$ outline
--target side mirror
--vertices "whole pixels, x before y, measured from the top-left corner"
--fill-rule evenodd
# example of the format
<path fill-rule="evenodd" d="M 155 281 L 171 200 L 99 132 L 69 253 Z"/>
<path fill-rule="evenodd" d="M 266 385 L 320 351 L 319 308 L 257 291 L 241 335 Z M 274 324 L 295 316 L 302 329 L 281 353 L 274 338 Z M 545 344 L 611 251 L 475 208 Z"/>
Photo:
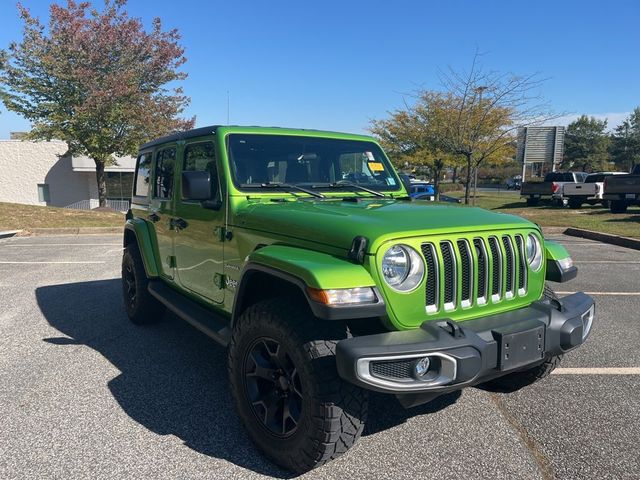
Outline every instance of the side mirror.
<path fill-rule="evenodd" d="M 205 171 L 186 171 L 182 173 L 182 195 L 183 199 L 187 200 L 206 201 L 211 199 L 211 182 L 210 173 Z"/>

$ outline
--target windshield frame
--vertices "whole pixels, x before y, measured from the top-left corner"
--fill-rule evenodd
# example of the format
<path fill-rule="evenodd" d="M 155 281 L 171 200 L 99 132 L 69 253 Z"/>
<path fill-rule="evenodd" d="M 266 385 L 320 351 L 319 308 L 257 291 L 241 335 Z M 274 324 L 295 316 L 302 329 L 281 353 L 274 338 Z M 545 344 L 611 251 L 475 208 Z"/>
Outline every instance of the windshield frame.
<path fill-rule="evenodd" d="M 275 183 L 271 185 L 264 183 L 247 184 L 238 182 L 236 168 L 231 147 L 231 137 L 235 135 L 240 136 L 255 136 L 259 135 L 273 137 L 282 137 L 299 138 L 312 140 L 330 140 L 338 142 L 356 142 L 371 146 L 365 151 L 375 151 L 377 160 L 382 162 L 390 177 L 395 181 L 395 185 L 373 185 L 369 183 L 361 183 L 363 187 L 378 191 L 383 194 L 392 194 L 403 195 L 403 184 L 391 162 L 380 145 L 373 139 L 346 138 L 342 136 L 336 137 L 329 135 L 314 135 L 309 132 L 301 133 L 288 132 L 284 133 L 229 131 L 224 134 L 224 145 L 230 179 L 233 186 L 237 191 L 245 194 L 249 193 L 256 194 L 277 194 L 281 196 L 284 194 L 296 196 L 294 192 L 286 192 Z M 284 182 L 292 185 L 296 185 L 316 191 L 326 193 L 334 193 L 338 196 L 345 196 L 345 194 L 351 194 L 359 196 L 366 196 L 373 195 L 357 189 L 354 185 L 353 190 L 349 190 L 347 185 L 339 188 L 326 184 L 329 182 L 320 181 L 316 182 Z"/>

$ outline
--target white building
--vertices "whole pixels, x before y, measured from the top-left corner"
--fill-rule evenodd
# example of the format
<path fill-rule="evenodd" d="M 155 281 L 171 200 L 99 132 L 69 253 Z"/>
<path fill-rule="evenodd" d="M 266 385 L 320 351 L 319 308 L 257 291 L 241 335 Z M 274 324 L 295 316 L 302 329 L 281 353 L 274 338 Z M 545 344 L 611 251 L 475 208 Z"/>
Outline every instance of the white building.
<path fill-rule="evenodd" d="M 94 208 L 98 206 L 98 196 L 94 161 L 87 157 L 68 155 L 66 143 L 61 141 L 44 141 L 38 142 L 13 139 L 0 141 L 0 202 L 5 202 L 62 207 L 72 206 L 76 208 Z M 129 201 L 136 159 L 128 156 L 117 159 L 117 165 L 106 167 L 107 198 L 112 201 L 114 208 L 122 209 L 122 203 L 117 201 Z"/>

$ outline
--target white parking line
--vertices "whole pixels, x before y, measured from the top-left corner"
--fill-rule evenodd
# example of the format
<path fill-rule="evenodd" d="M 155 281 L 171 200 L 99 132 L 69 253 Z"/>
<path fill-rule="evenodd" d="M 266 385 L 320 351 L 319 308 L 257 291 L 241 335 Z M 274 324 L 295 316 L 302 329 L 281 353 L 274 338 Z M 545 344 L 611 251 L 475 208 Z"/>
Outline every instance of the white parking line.
<path fill-rule="evenodd" d="M 640 264 L 640 261 L 622 261 L 614 260 L 616 261 L 606 260 L 590 260 L 592 261 L 587 260 L 581 261 L 583 260 L 576 260 L 572 261 L 575 263 L 586 264 Z"/>
<path fill-rule="evenodd" d="M 16 243 L 14 244 L 3 244 L 3 246 L 10 247 L 40 247 L 63 246 L 121 246 L 121 243 L 85 243 L 63 244 L 59 243 L 27 244 L 22 244 Z"/>
<path fill-rule="evenodd" d="M 640 367 L 604 367 L 582 368 L 577 367 L 575 368 L 557 368 L 551 373 L 555 375 L 640 375 Z"/>
<path fill-rule="evenodd" d="M 102 264 L 107 263 L 104 261 L 0 261 L 0 264 Z"/>
<path fill-rule="evenodd" d="M 607 247 L 611 247 L 614 245 L 596 242 L 590 243 L 575 243 L 550 239 L 547 240 L 550 240 L 555 241 L 566 247 L 567 246 L 590 246 Z"/>
<path fill-rule="evenodd" d="M 619 296 L 640 296 L 640 292 L 582 292 L 588 295 L 598 295 Z M 557 294 L 566 295 L 574 294 L 579 292 L 558 291 Z"/>

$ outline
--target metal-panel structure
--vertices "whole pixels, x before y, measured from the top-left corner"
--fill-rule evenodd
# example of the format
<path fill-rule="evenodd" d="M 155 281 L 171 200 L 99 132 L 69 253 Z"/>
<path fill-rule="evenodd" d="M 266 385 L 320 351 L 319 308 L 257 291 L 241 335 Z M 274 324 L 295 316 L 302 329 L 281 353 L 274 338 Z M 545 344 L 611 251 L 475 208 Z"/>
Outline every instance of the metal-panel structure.
<path fill-rule="evenodd" d="M 543 175 L 545 171 L 555 171 L 557 166 L 562 162 L 563 156 L 565 127 L 561 126 L 535 126 L 533 127 L 523 127 L 518 129 L 517 142 L 517 150 L 516 159 L 523 164 L 523 178 L 524 178 L 527 165 L 530 165 L 532 175 L 539 176 Z"/>

